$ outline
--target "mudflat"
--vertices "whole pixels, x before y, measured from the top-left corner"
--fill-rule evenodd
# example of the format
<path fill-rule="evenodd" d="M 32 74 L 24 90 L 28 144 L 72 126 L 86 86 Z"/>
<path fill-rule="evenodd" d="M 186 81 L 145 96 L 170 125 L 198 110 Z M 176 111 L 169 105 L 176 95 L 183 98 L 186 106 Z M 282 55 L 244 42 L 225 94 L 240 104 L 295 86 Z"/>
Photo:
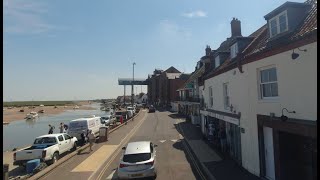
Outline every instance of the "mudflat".
<path fill-rule="evenodd" d="M 76 106 L 74 105 L 69 105 L 67 106 L 57 106 L 57 108 L 56 108 L 53 106 L 42 106 L 44 107 L 36 106 L 35 108 L 31 109 L 27 107 L 21 107 L 17 108 L 17 107 L 10 109 L 5 108 L 5 109 L 3 112 L 3 124 L 6 123 L 10 123 L 14 121 L 23 120 L 25 120 L 24 119 L 28 113 L 33 112 L 31 111 L 37 112 L 41 110 L 44 110 L 44 113 L 37 113 L 42 116 L 46 115 L 50 115 L 57 114 L 61 113 L 67 110 L 73 110 L 73 108 Z M 94 110 L 94 108 L 86 106 L 83 106 L 90 103 L 86 102 L 81 102 L 77 104 L 79 108 L 80 109 L 74 109 L 76 110 Z M 21 109 L 25 110 L 23 111 L 25 112 L 20 112 Z"/>

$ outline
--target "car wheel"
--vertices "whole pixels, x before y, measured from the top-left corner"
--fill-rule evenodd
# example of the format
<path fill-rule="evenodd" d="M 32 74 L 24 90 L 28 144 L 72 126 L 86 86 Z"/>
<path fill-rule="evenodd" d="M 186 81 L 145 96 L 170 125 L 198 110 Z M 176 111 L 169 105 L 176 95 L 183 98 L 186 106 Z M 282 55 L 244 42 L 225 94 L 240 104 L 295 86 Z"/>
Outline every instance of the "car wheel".
<path fill-rule="evenodd" d="M 76 141 L 71 149 L 71 151 L 75 151 L 77 148 L 77 144 Z"/>
<path fill-rule="evenodd" d="M 57 162 L 59 158 L 59 153 L 55 152 L 53 155 L 52 159 L 50 164 L 53 164 Z"/>

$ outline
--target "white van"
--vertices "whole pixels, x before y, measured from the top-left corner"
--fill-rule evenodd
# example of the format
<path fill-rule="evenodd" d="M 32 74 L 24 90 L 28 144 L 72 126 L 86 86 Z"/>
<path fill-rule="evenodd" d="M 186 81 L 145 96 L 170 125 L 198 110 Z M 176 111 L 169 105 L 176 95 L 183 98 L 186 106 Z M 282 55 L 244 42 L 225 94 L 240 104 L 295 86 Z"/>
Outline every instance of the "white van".
<path fill-rule="evenodd" d="M 95 135 L 95 137 L 99 136 L 99 130 L 102 125 L 101 122 L 100 117 L 93 116 L 89 118 L 81 118 L 73 120 L 70 121 L 68 130 L 68 134 L 72 136 L 78 138 L 76 139 L 81 139 L 81 133 L 86 133 L 88 129 L 93 131 L 93 132 Z"/>

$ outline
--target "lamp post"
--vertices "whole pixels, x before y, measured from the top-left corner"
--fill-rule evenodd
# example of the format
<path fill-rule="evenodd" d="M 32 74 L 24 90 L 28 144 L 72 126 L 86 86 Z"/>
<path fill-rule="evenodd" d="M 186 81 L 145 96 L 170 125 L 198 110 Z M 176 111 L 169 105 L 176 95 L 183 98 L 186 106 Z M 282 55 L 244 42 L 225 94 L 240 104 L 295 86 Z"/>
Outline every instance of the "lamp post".
<path fill-rule="evenodd" d="M 131 102 L 133 108 L 134 98 L 134 65 L 136 65 L 135 61 L 133 64 L 133 74 L 132 87 L 132 91 Z"/>

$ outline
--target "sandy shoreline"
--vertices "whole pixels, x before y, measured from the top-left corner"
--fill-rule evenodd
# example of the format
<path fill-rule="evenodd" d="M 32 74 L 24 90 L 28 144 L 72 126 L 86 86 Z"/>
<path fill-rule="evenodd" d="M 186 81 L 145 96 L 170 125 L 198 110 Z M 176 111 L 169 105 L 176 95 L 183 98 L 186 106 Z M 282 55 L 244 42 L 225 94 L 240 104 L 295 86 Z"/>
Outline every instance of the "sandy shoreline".
<path fill-rule="evenodd" d="M 15 108 L 9 109 L 5 108 L 5 109 L 3 112 L 3 120 L 4 124 L 6 122 L 10 123 L 15 121 L 22 120 L 26 117 L 26 115 L 32 111 L 38 112 L 39 110 L 43 110 L 46 112 L 42 113 L 38 113 L 41 115 L 49 115 L 58 114 L 66 111 L 67 110 L 73 110 L 74 105 L 68 106 L 56 106 L 59 108 L 54 108 L 54 106 L 47 106 L 41 107 L 37 106 L 33 109 L 29 109 L 28 107 L 20 108 Z M 81 103 L 77 103 L 79 107 L 80 108 L 75 110 L 94 110 L 95 108 L 84 106 L 82 105 L 89 105 L 89 103 L 87 102 L 79 102 Z M 24 109 L 24 112 L 18 112 L 22 109 Z"/>

